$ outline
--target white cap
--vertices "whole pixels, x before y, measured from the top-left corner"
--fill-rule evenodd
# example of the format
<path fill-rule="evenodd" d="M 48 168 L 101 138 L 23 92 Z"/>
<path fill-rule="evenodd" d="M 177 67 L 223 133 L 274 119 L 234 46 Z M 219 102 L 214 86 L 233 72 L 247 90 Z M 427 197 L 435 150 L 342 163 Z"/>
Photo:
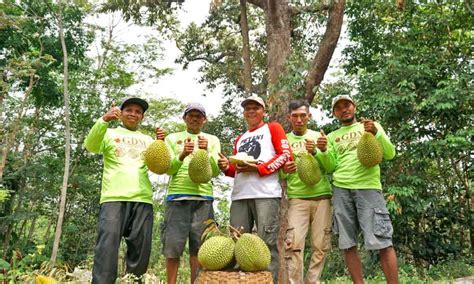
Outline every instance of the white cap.
<path fill-rule="evenodd" d="M 264 110 L 265 108 L 265 104 L 262 98 L 259 97 L 255 95 L 251 95 L 253 96 L 247 97 L 243 102 L 242 100 L 241 106 L 244 107 L 245 107 L 246 104 L 250 102 L 255 102 L 263 107 Z"/>
<path fill-rule="evenodd" d="M 331 108 L 333 110 L 335 106 L 339 101 L 344 100 L 350 101 L 351 103 L 355 105 L 355 103 L 351 96 L 347 95 L 339 95 L 335 97 L 334 97 L 332 101 Z"/>
<path fill-rule="evenodd" d="M 198 111 L 205 117 L 206 117 L 206 113 L 205 109 L 201 104 L 196 102 L 191 102 L 193 103 L 189 103 L 186 107 L 184 114 L 185 115 L 189 112 L 193 110 Z"/>

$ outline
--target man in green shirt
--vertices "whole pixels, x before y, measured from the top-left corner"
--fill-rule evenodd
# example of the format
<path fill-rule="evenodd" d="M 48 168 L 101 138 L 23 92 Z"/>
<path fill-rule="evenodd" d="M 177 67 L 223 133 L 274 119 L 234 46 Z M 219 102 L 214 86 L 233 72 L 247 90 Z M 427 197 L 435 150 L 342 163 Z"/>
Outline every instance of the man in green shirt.
<path fill-rule="evenodd" d="M 331 239 L 332 208 L 331 203 L 332 190 L 325 173 L 332 170 L 330 159 L 327 148 L 327 139 L 323 132 L 320 133 L 307 128 L 311 115 L 308 102 L 301 100 L 290 102 L 288 118 L 292 127 L 292 132 L 286 134 L 292 151 L 295 156 L 304 153 L 309 153 L 317 159 L 321 169 L 321 180 L 313 186 L 309 186 L 303 183 L 296 172 L 297 168 L 294 161 L 289 161 L 285 163 L 281 177 L 287 180 L 287 191 L 289 200 L 288 219 L 288 227 L 286 242 L 286 255 L 289 278 L 289 283 L 303 283 L 303 266 L 305 239 L 310 228 L 312 252 L 304 283 L 318 283 L 324 266 L 325 257 L 330 247 Z"/>
<path fill-rule="evenodd" d="M 128 98 L 118 107 L 113 106 L 100 118 L 95 123 L 85 140 L 85 146 L 88 151 L 102 154 L 104 163 L 99 217 L 98 234 L 95 251 L 92 283 L 114 283 L 117 276 L 118 253 L 121 240 L 123 236 L 127 245 L 127 252 L 125 258 L 127 273 L 132 273 L 139 276 L 146 272 L 150 256 L 152 236 L 153 215 L 151 182 L 148 177 L 148 169 L 144 162 L 143 153 L 154 140 L 150 136 L 140 133 L 137 129 L 148 107 L 148 103 L 140 98 Z M 109 122 L 114 120 L 121 120 L 121 125 L 116 128 L 108 128 Z M 164 132 L 160 129 L 156 129 L 156 139 L 164 139 Z"/>
<path fill-rule="evenodd" d="M 354 283 L 363 283 L 363 270 L 357 247 L 357 239 L 359 230 L 363 232 L 365 249 L 379 251 L 381 264 L 387 283 L 398 283 L 397 257 L 392 243 L 392 236 L 393 230 L 389 215 L 381 189 L 380 174 L 380 169 L 379 165 L 369 168 L 364 167 L 357 158 L 357 144 L 364 132 L 371 132 L 383 147 L 383 157 L 387 160 L 393 159 L 395 155 L 395 148 L 379 123 L 364 118 L 360 123 L 356 119 L 356 106 L 352 98 L 347 95 L 335 96 L 332 102 L 332 112 L 342 125 L 342 127 L 328 135 L 330 154 L 334 156 L 335 162 L 333 178 L 334 233 L 338 234 L 339 248 L 344 250 L 345 261 Z"/>
<path fill-rule="evenodd" d="M 186 130 L 181 132 L 171 134 L 166 137 L 165 142 L 171 153 L 172 157 L 171 166 L 168 173 L 171 177 L 166 198 L 166 207 L 164 221 L 161 225 L 161 235 L 163 247 L 163 253 L 166 259 L 167 283 L 176 283 L 180 257 L 184 250 L 187 241 L 189 240 L 189 249 L 191 272 L 191 284 L 195 281 L 199 265 L 197 258 L 197 254 L 201 244 L 200 237 L 206 226 L 203 222 L 214 217 L 213 204 L 213 186 L 211 181 L 204 183 L 193 183 L 188 174 L 188 167 L 195 150 L 204 149 L 208 151 L 212 170 L 212 176 L 217 176 L 220 172 L 217 163 L 221 149 L 220 142 L 216 136 L 201 132 L 202 128 L 206 122 L 206 111 L 200 103 L 189 103 L 185 109 L 183 119 L 186 125 Z"/>

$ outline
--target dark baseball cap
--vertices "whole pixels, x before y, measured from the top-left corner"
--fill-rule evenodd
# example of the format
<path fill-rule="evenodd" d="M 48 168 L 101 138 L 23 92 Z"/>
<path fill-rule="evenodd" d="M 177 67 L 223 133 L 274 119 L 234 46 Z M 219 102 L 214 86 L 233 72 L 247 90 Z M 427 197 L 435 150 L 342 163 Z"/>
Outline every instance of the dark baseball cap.
<path fill-rule="evenodd" d="M 135 97 L 125 98 L 124 100 L 120 106 L 120 108 L 122 111 L 124 107 L 129 104 L 136 104 L 142 107 L 143 108 L 143 112 L 145 112 L 148 108 L 149 107 L 148 103 L 144 100 L 140 98 Z"/>
<path fill-rule="evenodd" d="M 205 117 L 206 117 L 206 113 L 205 109 L 200 103 L 194 102 L 192 103 L 187 104 L 186 108 L 184 112 L 184 116 L 185 115 L 191 111 L 196 110 L 194 111 L 198 111 Z"/>

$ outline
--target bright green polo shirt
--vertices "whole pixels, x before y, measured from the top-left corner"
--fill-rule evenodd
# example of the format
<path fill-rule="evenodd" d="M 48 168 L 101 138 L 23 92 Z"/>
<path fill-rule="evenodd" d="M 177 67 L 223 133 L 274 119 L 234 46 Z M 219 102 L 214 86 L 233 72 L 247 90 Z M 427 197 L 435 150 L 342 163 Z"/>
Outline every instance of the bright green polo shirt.
<path fill-rule="evenodd" d="M 318 148 L 315 156 L 320 165 L 321 171 L 321 180 L 315 185 L 310 187 L 303 183 L 296 172 L 291 174 L 284 174 L 282 170 L 279 177 L 287 179 L 287 186 L 288 196 L 290 199 L 295 198 L 311 198 L 326 195 L 332 195 L 332 192 L 326 173 L 330 168 L 331 164 L 327 149 L 323 154 Z M 308 129 L 304 135 L 300 136 L 297 135 L 292 132 L 286 134 L 293 154 L 306 153 L 306 139 L 315 141 L 316 142 L 320 135 L 318 132 Z"/>
<path fill-rule="evenodd" d="M 357 145 L 364 132 L 364 127 L 362 123 L 358 122 L 348 126 L 343 126 L 337 130 L 328 134 L 328 138 L 332 155 L 334 155 L 335 161 L 335 169 L 333 175 L 333 184 L 338 187 L 350 189 L 377 189 L 381 190 L 382 186 L 380 180 L 380 169 L 379 165 L 369 168 L 364 167 L 357 158 Z M 395 155 L 395 148 L 379 123 L 374 122 L 377 129 L 376 139 L 381 142 L 383 147 L 384 159 L 389 160 L 393 159 Z"/>
<path fill-rule="evenodd" d="M 188 155 L 182 162 L 178 159 L 183 150 L 184 146 L 184 141 L 189 137 L 195 144 L 195 150 L 198 150 L 198 136 L 203 136 L 207 138 L 208 142 L 208 151 L 210 158 L 212 173 L 214 177 L 218 175 L 220 171 L 217 163 L 221 149 L 220 142 L 216 136 L 205 133 L 193 134 L 184 131 L 182 132 L 174 133 L 169 135 L 165 138 L 165 142 L 170 150 L 172 158 L 171 166 L 167 174 L 171 176 L 171 180 L 168 189 L 167 195 L 196 195 L 206 197 L 213 197 L 213 187 L 212 182 L 197 184 L 190 180 L 188 173 L 188 167 L 193 154 Z"/>
<path fill-rule="evenodd" d="M 151 137 L 138 131 L 132 131 L 120 126 L 113 129 L 108 129 L 109 123 L 99 118 L 93 126 L 85 140 L 85 148 L 92 153 L 99 153 L 103 155 L 104 167 L 103 171 L 102 184 L 100 203 L 117 201 L 138 202 L 142 202 L 152 204 L 152 187 L 148 175 L 148 169 L 144 162 L 143 154 L 146 149 L 153 141 Z"/>

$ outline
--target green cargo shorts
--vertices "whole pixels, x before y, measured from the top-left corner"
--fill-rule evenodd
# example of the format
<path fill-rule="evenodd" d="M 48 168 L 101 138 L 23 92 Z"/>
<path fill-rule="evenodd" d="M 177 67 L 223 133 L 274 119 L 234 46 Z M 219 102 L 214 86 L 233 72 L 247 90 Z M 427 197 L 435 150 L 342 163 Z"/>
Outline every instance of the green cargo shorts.
<path fill-rule="evenodd" d="M 339 249 L 347 249 L 357 245 L 359 232 L 361 231 L 363 235 L 365 248 L 369 250 L 377 250 L 392 246 L 392 240 L 393 228 L 383 195 L 380 190 L 374 189 L 366 189 L 356 190 L 339 188 L 333 185 L 333 205 L 334 209 L 333 220 L 333 230 L 334 234 L 338 234 Z"/>

